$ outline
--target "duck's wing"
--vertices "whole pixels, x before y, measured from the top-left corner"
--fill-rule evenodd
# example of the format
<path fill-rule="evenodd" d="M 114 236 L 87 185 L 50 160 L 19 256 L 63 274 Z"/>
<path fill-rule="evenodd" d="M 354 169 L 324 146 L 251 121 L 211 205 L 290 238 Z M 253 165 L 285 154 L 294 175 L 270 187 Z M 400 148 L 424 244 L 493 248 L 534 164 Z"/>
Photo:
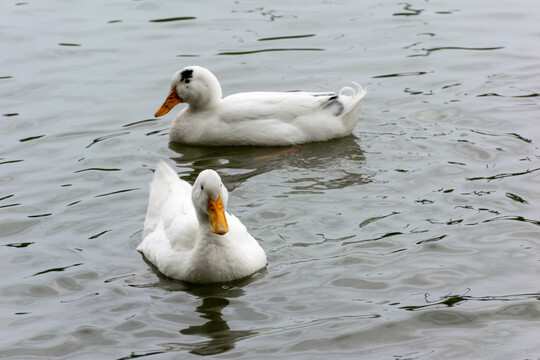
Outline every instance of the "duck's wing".
<path fill-rule="evenodd" d="M 144 225 L 143 239 L 136 249 L 145 255 L 147 259 L 159 268 L 165 274 L 170 274 L 177 264 L 183 264 L 185 258 L 194 245 L 198 228 L 198 223 L 191 199 L 191 185 L 180 179 L 172 168 L 160 161 L 157 166 L 150 188 L 149 204 Z"/>
<path fill-rule="evenodd" d="M 220 139 L 217 143 L 222 145 L 227 143 L 226 139 L 232 139 L 230 144 L 254 144 L 275 145 L 294 144 L 312 141 L 321 141 L 350 134 L 359 118 L 360 106 L 366 92 L 359 85 L 357 90 L 347 87 L 343 88 L 339 94 L 331 93 L 308 93 L 304 92 L 292 93 L 261 92 L 243 93 L 232 95 L 223 99 L 217 112 L 218 119 L 207 132 L 206 144 L 212 144 L 214 139 Z"/>
<path fill-rule="evenodd" d="M 350 111 L 359 104 L 367 92 L 357 83 L 352 82 L 357 88 L 346 87 L 342 88 L 339 93 L 329 92 L 251 92 L 234 94 L 223 99 L 221 103 L 222 120 L 229 122 L 248 120 L 278 119 L 284 122 L 291 122 L 301 117 L 315 113 L 327 113 L 328 115 L 339 116 Z"/>
<path fill-rule="evenodd" d="M 184 219 L 188 224 L 197 218 L 196 217 L 191 200 L 191 185 L 180 179 L 174 170 L 161 160 L 157 166 L 154 176 L 150 185 L 150 191 L 148 208 L 144 224 L 143 238 L 155 230 L 159 222 L 163 220 L 163 227 L 166 231 L 172 226 L 176 219 Z"/>
<path fill-rule="evenodd" d="M 288 123 L 292 122 L 300 116 L 309 114 L 314 112 L 327 110 L 330 112 L 334 110 L 333 106 L 338 103 L 338 97 L 335 93 L 277 92 L 250 92 L 248 93 L 240 93 L 229 96 L 223 99 L 221 103 L 221 119 L 228 123 L 256 120 L 279 120 L 284 123 Z"/>

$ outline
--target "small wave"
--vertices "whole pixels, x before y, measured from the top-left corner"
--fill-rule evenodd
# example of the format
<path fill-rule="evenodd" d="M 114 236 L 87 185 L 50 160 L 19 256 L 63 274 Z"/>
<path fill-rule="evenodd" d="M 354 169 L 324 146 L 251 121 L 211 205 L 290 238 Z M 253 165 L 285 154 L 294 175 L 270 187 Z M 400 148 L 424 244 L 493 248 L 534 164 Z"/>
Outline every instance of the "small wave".
<path fill-rule="evenodd" d="M 149 20 L 149 22 L 155 23 L 168 22 L 179 21 L 194 20 L 197 18 L 195 17 L 175 17 L 171 18 L 166 18 Z"/>
<path fill-rule="evenodd" d="M 275 48 L 271 49 L 264 49 L 247 51 L 235 52 L 221 52 L 216 55 L 244 55 L 258 53 L 268 52 L 285 51 L 325 51 L 325 49 L 319 48 Z"/>

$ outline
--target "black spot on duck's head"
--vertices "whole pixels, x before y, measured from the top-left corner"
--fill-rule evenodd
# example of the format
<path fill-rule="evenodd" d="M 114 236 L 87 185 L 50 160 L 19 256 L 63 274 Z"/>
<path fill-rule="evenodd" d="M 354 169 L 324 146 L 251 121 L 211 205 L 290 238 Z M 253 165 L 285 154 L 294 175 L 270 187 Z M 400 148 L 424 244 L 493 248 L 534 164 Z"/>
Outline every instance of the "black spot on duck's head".
<path fill-rule="evenodd" d="M 186 83 L 186 84 L 190 83 L 191 80 L 193 76 L 193 70 L 191 69 L 186 69 L 182 71 L 180 75 L 181 75 L 180 81 Z"/>

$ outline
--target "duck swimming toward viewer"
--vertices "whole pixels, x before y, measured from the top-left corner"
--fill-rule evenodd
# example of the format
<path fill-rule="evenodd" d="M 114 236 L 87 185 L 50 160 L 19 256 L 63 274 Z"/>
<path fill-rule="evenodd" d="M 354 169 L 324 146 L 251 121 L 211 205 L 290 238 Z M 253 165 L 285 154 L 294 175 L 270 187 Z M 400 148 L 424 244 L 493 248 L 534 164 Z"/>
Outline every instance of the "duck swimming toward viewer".
<path fill-rule="evenodd" d="M 265 267 L 267 263 L 265 252 L 237 217 L 226 212 L 228 200 L 228 192 L 217 173 L 212 170 L 205 170 L 200 173 L 192 186 L 179 178 L 174 170 L 163 162 L 159 162 L 150 186 L 149 204 L 144 224 L 143 239 L 136 249 L 141 253 L 165 275 L 175 279 L 198 284 L 222 282 L 230 281 L 246 277 Z"/>
<path fill-rule="evenodd" d="M 173 74 L 171 81 L 171 89 L 165 101 L 154 116 L 158 117 L 166 114 L 178 103 L 184 102 L 189 105 L 180 112 L 172 122 L 169 135 L 171 141 L 186 144 L 212 146 L 241 145 L 281 146 L 328 140 L 349 135 L 359 119 L 362 101 L 367 91 L 355 82 L 356 90 L 350 87 L 343 87 L 339 93 L 325 92 L 248 92 L 235 94 L 222 98 L 222 89 L 217 79 L 208 69 L 198 66 L 189 66 Z"/>

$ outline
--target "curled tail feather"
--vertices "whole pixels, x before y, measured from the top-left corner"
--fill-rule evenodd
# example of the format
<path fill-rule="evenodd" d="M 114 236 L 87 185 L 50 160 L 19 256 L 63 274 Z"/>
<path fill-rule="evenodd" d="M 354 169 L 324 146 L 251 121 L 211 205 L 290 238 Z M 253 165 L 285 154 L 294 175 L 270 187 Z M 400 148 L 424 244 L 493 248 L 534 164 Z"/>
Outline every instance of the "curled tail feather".
<path fill-rule="evenodd" d="M 339 93 L 339 97 L 349 98 L 343 102 L 345 106 L 343 113 L 344 113 L 343 120 L 345 125 L 350 133 L 353 129 L 356 123 L 359 119 L 362 101 L 364 97 L 367 93 L 367 89 L 363 88 L 360 84 L 356 82 L 352 82 L 353 85 L 355 85 L 356 89 L 348 86 L 342 88 Z"/>

